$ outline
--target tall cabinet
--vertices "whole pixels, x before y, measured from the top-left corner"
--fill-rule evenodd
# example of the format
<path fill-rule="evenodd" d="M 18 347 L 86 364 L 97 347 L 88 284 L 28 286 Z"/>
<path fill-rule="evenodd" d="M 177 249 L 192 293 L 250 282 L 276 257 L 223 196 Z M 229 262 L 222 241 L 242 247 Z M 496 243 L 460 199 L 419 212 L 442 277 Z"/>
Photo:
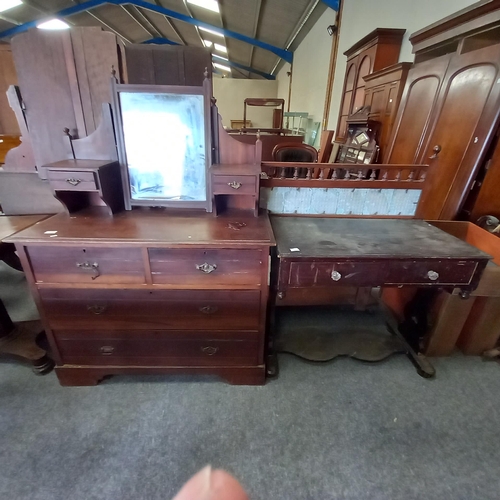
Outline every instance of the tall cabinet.
<path fill-rule="evenodd" d="M 363 106 L 365 99 L 365 82 L 364 78 L 374 72 L 398 62 L 402 40 L 405 30 L 400 29 L 377 28 L 359 41 L 344 53 L 347 57 L 347 65 L 337 126 L 336 142 L 344 142 L 347 137 L 347 118 Z"/>
<path fill-rule="evenodd" d="M 456 217 L 473 183 L 498 126 L 500 105 L 500 3 L 493 1 L 482 1 L 413 34 L 410 38 L 415 56 L 415 65 L 409 72 L 386 157 L 387 163 L 411 163 L 430 164 L 429 173 L 416 216 L 429 219 L 452 219 Z"/>
<path fill-rule="evenodd" d="M 379 123 L 379 146 L 380 150 L 379 157 L 382 163 L 385 163 L 384 159 L 386 155 L 391 130 L 396 117 L 397 112 L 408 73 L 411 66 L 410 62 L 403 62 L 383 69 L 365 77 L 365 97 L 364 106 L 369 107 L 368 119 Z"/>

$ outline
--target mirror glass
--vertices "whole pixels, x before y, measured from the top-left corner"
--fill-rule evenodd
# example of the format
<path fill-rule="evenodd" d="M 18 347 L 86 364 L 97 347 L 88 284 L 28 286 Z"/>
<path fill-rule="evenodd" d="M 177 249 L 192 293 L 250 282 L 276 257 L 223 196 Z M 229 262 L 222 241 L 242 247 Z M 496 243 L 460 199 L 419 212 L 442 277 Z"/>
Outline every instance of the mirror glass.
<path fill-rule="evenodd" d="M 204 95 L 185 94 L 119 91 L 119 96 L 125 153 L 129 179 L 131 200 L 157 200 L 161 202 L 203 201 L 207 200 L 206 179 L 206 138 L 204 104 Z"/>

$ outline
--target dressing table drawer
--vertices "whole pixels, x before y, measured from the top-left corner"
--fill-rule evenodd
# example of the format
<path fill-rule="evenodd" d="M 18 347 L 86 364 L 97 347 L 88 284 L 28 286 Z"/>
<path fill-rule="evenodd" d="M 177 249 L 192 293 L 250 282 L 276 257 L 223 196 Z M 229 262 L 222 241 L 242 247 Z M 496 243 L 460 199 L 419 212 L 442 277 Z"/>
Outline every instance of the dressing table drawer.
<path fill-rule="evenodd" d="M 38 283 L 85 283 L 97 285 L 106 284 L 141 284 L 146 282 L 141 250 L 137 248 L 107 248 L 93 247 L 29 246 L 27 252 L 31 263 L 35 278 Z"/>
<path fill-rule="evenodd" d="M 239 285 L 259 285 L 261 281 L 262 250 L 240 249 L 236 250 L 220 249 L 207 250 L 199 249 L 173 249 L 149 248 L 149 257 L 153 284 L 164 284 L 183 285 L 188 284 L 194 288 L 198 286 Z"/>
<path fill-rule="evenodd" d="M 170 331 L 157 331 L 144 336 L 139 332 L 117 332 L 119 336 L 110 337 L 108 332 L 101 332 L 101 338 L 86 337 L 85 332 L 78 332 L 78 338 L 70 338 L 66 335 L 55 330 L 54 334 L 64 362 L 68 364 L 105 365 L 126 365 L 155 366 L 180 364 L 185 366 L 244 365 L 255 365 L 260 363 L 259 343 L 257 339 L 251 340 L 239 336 L 237 332 L 233 332 L 230 339 L 213 337 L 209 335 L 204 338 L 187 339 L 183 338 L 173 338 Z"/>
<path fill-rule="evenodd" d="M 213 194 L 218 195 L 222 194 L 235 195 L 241 194 L 244 195 L 254 195 L 257 191 L 257 177 L 254 175 L 215 175 L 212 177 L 213 181 Z"/>
<path fill-rule="evenodd" d="M 75 289 L 41 288 L 39 292 L 50 327 L 55 330 L 91 329 L 128 330 L 216 330 L 250 330 L 255 331 L 259 330 L 260 290 L 227 291 L 221 290 L 137 290 L 111 289 Z"/>
<path fill-rule="evenodd" d="M 88 171 L 90 172 L 74 171 L 52 170 L 48 167 L 47 174 L 49 182 L 53 190 L 84 191 L 99 190 L 94 172 Z"/>

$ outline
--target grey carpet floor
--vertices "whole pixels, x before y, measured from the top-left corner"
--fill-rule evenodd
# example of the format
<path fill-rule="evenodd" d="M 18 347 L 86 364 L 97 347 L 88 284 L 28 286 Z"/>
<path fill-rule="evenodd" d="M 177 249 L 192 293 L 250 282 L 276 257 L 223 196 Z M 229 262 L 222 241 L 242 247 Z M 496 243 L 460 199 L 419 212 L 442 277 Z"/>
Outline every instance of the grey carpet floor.
<path fill-rule="evenodd" d="M 93 388 L 60 387 L 54 374 L 36 378 L 28 368 L 8 362 L 0 362 L 0 500 L 169 500 L 190 476 L 207 464 L 230 471 L 242 482 L 252 500 L 339 499 L 359 500 L 396 499 L 483 500 L 500 498 L 500 453 L 498 435 L 500 420 L 500 365 L 460 356 L 435 360 L 437 376 L 433 381 L 420 378 L 405 356 L 397 355 L 375 366 L 344 358 L 320 365 L 305 362 L 290 355 L 280 355 L 280 377 L 261 387 L 232 386 L 213 380 L 184 377 L 114 377 Z"/>
<path fill-rule="evenodd" d="M 0 364 L 0 498 L 21 500 L 169 499 L 194 472 L 208 464 L 228 470 L 240 480 L 253 500 L 284 499 L 498 499 L 500 490 L 500 453 L 498 437 L 500 410 L 499 388 L 500 366 L 473 358 L 455 357 L 436 361 L 438 377 L 431 381 L 419 378 L 406 358 L 399 355 L 374 366 L 343 358 L 325 365 L 312 365 L 288 355 L 281 355 L 281 376 L 262 387 L 237 387 L 214 381 L 166 377 L 136 378 L 122 376 L 109 379 L 99 386 L 88 388 L 60 388 L 54 374 L 35 378 L 27 368 L 7 363 Z"/>

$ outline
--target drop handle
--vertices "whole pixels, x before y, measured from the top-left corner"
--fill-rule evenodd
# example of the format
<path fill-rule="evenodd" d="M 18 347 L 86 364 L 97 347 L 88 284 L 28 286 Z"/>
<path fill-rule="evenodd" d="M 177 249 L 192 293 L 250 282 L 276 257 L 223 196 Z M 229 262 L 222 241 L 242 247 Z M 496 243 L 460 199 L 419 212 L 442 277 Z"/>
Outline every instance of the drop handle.
<path fill-rule="evenodd" d="M 91 272 L 95 273 L 95 276 L 92 276 L 92 280 L 94 280 L 100 276 L 99 264 L 97 262 L 91 263 L 87 261 L 79 263 L 76 263 L 76 267 L 77 267 L 83 271 L 87 272 Z"/>
<path fill-rule="evenodd" d="M 100 351 L 102 355 L 112 355 L 115 349 L 113 346 L 103 346 L 98 350 Z"/>
<path fill-rule="evenodd" d="M 432 150 L 433 152 L 433 154 L 428 158 L 430 159 L 434 159 L 438 158 L 438 156 L 442 149 L 440 145 L 435 145 Z"/>
<path fill-rule="evenodd" d="M 217 269 L 217 265 L 215 264 L 210 264 L 206 262 L 205 263 L 197 265 L 196 264 L 196 269 L 201 271 L 202 272 L 207 274 L 211 273 Z"/>
<path fill-rule="evenodd" d="M 240 188 L 243 185 L 239 182 L 233 181 L 226 184 L 228 185 L 228 186 L 236 190 Z"/>
<path fill-rule="evenodd" d="M 218 352 L 219 348 L 217 347 L 209 346 L 205 346 L 207 347 L 202 347 L 201 350 L 203 353 L 208 355 L 211 356 L 215 355 Z"/>
<path fill-rule="evenodd" d="M 104 313 L 107 309 L 107 306 L 103 305 L 88 305 L 87 308 L 88 311 L 96 315 L 100 315 Z"/>
<path fill-rule="evenodd" d="M 66 182 L 73 186 L 77 186 L 78 184 L 82 182 L 82 180 L 80 179 L 73 178 L 70 178 L 66 179 Z"/>
<path fill-rule="evenodd" d="M 207 305 L 199 308 L 200 309 L 198 310 L 204 314 L 210 315 L 208 314 L 213 314 L 218 311 L 218 307 L 216 306 Z"/>

